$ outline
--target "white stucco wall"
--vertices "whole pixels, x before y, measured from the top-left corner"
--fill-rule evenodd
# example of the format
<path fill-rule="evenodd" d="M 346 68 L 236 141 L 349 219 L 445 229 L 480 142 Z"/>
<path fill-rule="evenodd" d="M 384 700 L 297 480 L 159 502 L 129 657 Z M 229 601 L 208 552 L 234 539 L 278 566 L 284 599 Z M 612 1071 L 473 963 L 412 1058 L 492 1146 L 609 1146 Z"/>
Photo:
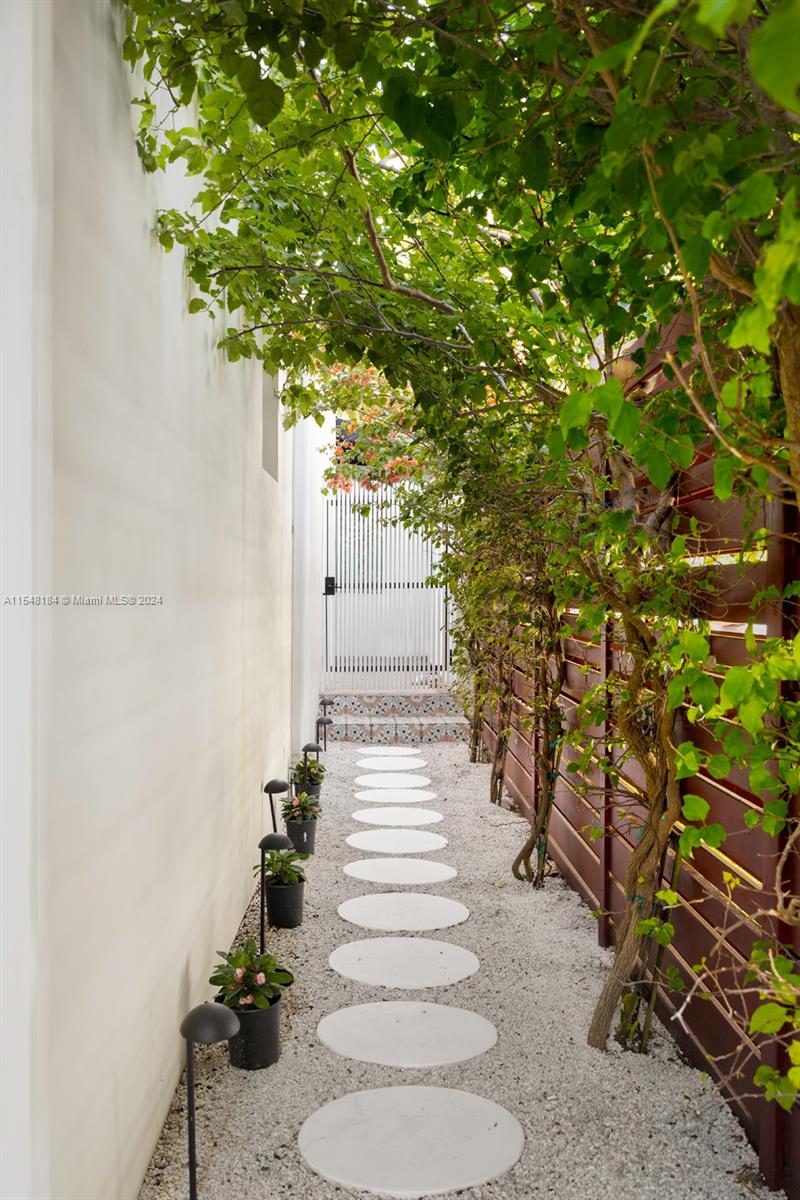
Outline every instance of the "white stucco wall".
<path fill-rule="evenodd" d="M 62 605 L 48 610 L 2 611 L 4 643 L 17 648 L 4 669 L 4 697 L 22 698 L 13 734 L 17 747 L 3 778 L 14 790 L 13 834 L 21 846 L 9 887 L 20 907 L 8 927 L 20 962 L 20 986 L 8 992 L 4 1021 L 20 1033 L 11 1058 L 16 1077 L 1 1123 L 11 1150 L 2 1180 L 12 1200 L 127 1200 L 135 1196 L 181 1068 L 179 1022 L 189 1007 L 210 995 L 207 981 L 217 948 L 231 941 L 252 888 L 257 841 L 266 829 L 262 782 L 285 769 L 291 743 L 292 640 L 306 637 L 302 613 L 292 622 L 292 460 L 305 461 L 289 435 L 280 434 L 277 480 L 262 467 L 262 379 L 258 364 L 225 364 L 206 319 L 186 316 L 187 286 L 179 254 L 165 255 L 151 235 L 155 208 L 185 202 L 197 182 L 144 176 L 133 144 L 129 73 L 119 57 L 117 17 L 110 0 L 6 0 L 0 7 L 8 101 L 0 133 L 15 128 L 20 167 L 10 205 L 3 180 L 4 207 L 22 237 L 18 275 L 26 284 L 16 343 L 22 358 L 2 376 L 14 417 L 7 449 L 15 473 L 3 482 L 16 509 L 14 544 L 4 563 L 3 592 L 44 591 L 64 596 L 153 595 L 164 599 L 153 605 Z M 315 659 L 293 691 L 315 692 Z M 3 324 L 20 297 L 3 293 Z M 303 525 L 294 535 L 306 545 L 314 541 Z"/>
<path fill-rule="evenodd" d="M 0 522 L 0 594 L 50 592 L 51 435 L 50 318 L 52 183 L 51 126 L 52 39 L 50 7 L 12 0 L 0 6 L 0 302 Z M 47 808 L 46 738 L 50 616 L 46 610 L 0 606 L 0 777 L 2 784 L 0 823 L 0 995 L 0 1197 L 19 1200 L 49 1196 L 49 1156 L 47 1075 L 48 1055 L 46 1005 L 50 978 L 45 931 Z"/>
<path fill-rule="evenodd" d="M 296 633 L 293 644 L 292 745 L 295 750 L 315 738 L 315 723 L 318 716 L 322 651 L 324 567 L 323 560 L 324 506 L 322 490 L 325 461 L 323 453 L 333 442 L 334 431 L 332 418 L 321 427 L 311 420 L 300 423 L 294 430 L 293 524 L 295 532 L 292 575 L 293 609 Z"/>

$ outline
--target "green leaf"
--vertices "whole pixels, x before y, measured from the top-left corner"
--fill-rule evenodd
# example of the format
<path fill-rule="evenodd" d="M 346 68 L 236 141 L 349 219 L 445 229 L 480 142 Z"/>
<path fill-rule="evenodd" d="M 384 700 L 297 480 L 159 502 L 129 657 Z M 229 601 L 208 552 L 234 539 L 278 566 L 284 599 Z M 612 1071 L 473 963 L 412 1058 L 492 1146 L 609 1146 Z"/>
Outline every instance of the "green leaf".
<path fill-rule="evenodd" d="M 761 171 L 747 178 L 726 203 L 727 210 L 734 216 L 742 220 L 752 219 L 764 215 L 773 209 L 777 201 L 777 189 L 772 177 Z"/>
<path fill-rule="evenodd" d="M 691 693 L 693 701 L 706 712 L 716 704 L 718 697 L 718 689 L 715 680 L 708 675 L 702 674 L 691 686 Z"/>
<path fill-rule="evenodd" d="M 713 823 L 713 824 L 704 826 L 699 829 L 700 836 L 703 843 L 713 848 L 717 848 L 723 844 L 727 839 L 727 832 L 721 824 Z"/>
<path fill-rule="evenodd" d="M 617 416 L 610 422 L 610 432 L 626 449 L 631 447 L 638 433 L 642 423 L 642 417 L 640 411 L 632 401 L 625 398 Z"/>
<path fill-rule="evenodd" d="M 189 313 L 196 313 L 207 309 L 207 301 L 200 298 L 194 298 L 189 301 L 188 309 Z"/>
<path fill-rule="evenodd" d="M 707 801 L 701 797 L 693 794 L 688 794 L 683 797 L 682 809 L 683 813 L 687 820 L 694 821 L 704 821 L 708 815 L 710 807 Z"/>
<path fill-rule="evenodd" d="M 529 187 L 534 191 L 540 191 L 546 187 L 550 174 L 550 159 L 547 144 L 544 138 L 539 135 L 522 143 L 520 150 L 520 164 L 522 176 Z"/>
<path fill-rule="evenodd" d="M 724 503 L 733 495 L 733 483 L 735 467 L 735 459 L 719 451 L 715 456 L 713 465 L 714 479 L 714 491 L 717 498 Z"/>
<path fill-rule="evenodd" d="M 328 25 L 332 26 L 342 21 L 347 14 L 350 8 L 350 0 L 317 0 L 316 6 Z"/>
<path fill-rule="evenodd" d="M 715 779 L 724 779 L 730 774 L 731 766 L 730 760 L 725 754 L 715 754 L 708 759 L 707 766 L 709 772 Z"/>
<path fill-rule="evenodd" d="M 683 857 L 688 858 L 692 857 L 692 851 L 701 843 L 701 831 L 696 825 L 688 825 L 681 834 L 679 841 L 679 847 Z"/>
<path fill-rule="evenodd" d="M 765 1033 L 770 1034 L 779 1033 L 789 1021 L 789 1014 L 787 1009 L 781 1005 L 774 1002 L 768 1002 L 760 1005 L 753 1013 L 749 1025 L 749 1033 Z"/>
<path fill-rule="evenodd" d="M 659 0 L 640 27 L 628 48 L 624 70 L 626 74 L 630 72 L 634 60 L 654 24 L 677 6 L 680 0 Z"/>
<path fill-rule="evenodd" d="M 750 670 L 743 666 L 734 666 L 729 669 L 725 676 L 720 691 L 720 703 L 725 709 L 738 707 L 750 694 L 753 688 L 754 680 Z"/>
<path fill-rule="evenodd" d="M 771 346 L 770 330 L 774 319 L 774 312 L 760 303 L 756 303 L 743 308 L 729 337 L 729 345 L 733 348 L 739 348 L 745 346 L 751 346 L 762 353 L 769 353 Z"/>
<path fill-rule="evenodd" d="M 618 416 L 624 401 L 621 383 L 616 379 L 611 379 L 606 381 L 594 390 L 591 394 L 592 405 L 599 412 L 607 416 L 610 422 L 614 421 Z"/>
<path fill-rule="evenodd" d="M 685 741 L 678 746 L 676 752 L 676 775 L 679 780 L 692 777 L 697 774 L 702 764 L 702 756 L 700 751 L 693 743 Z"/>
<path fill-rule="evenodd" d="M 284 93 L 281 87 L 271 79 L 267 78 L 260 80 L 245 92 L 245 96 L 250 113 L 258 124 L 265 128 L 275 119 L 282 109 L 284 102 Z"/>
<path fill-rule="evenodd" d="M 334 52 L 337 63 L 345 71 L 349 70 L 364 57 L 367 45 L 367 38 L 365 34 L 349 31 L 342 25 L 341 32 L 337 31 L 337 36 L 334 45 Z"/>
<path fill-rule="evenodd" d="M 684 700 L 686 684 L 685 676 L 682 674 L 672 678 L 669 682 L 668 687 L 668 697 L 667 701 L 669 709 L 674 709 L 683 704 Z"/>
<path fill-rule="evenodd" d="M 688 272 L 698 280 L 702 280 L 707 273 L 712 249 L 711 243 L 701 235 L 694 235 L 683 244 L 681 252 L 684 264 Z"/>
<path fill-rule="evenodd" d="M 697 20 L 712 30 L 718 37 L 722 37 L 729 26 L 743 23 L 749 16 L 753 6 L 753 0 L 700 0 L 697 13 Z"/>
<path fill-rule="evenodd" d="M 724 747 L 727 754 L 734 758 L 741 758 L 748 754 L 751 744 L 744 730 L 734 727 L 724 737 Z"/>
<path fill-rule="evenodd" d="M 751 68 L 757 81 L 771 97 L 790 111 L 800 112 L 800 55 L 798 51 L 798 32 L 800 28 L 800 0 L 782 0 L 773 9 L 766 21 L 751 35 L 749 48 Z"/>
<path fill-rule="evenodd" d="M 576 392 L 569 396 L 562 404 L 560 414 L 560 424 L 562 432 L 565 437 L 572 428 L 586 428 L 593 406 L 592 393 Z"/>
<path fill-rule="evenodd" d="M 710 646 L 706 637 L 694 630 L 687 630 L 681 636 L 681 644 L 687 655 L 692 661 L 700 663 L 704 662 L 707 658 L 710 652 Z"/>

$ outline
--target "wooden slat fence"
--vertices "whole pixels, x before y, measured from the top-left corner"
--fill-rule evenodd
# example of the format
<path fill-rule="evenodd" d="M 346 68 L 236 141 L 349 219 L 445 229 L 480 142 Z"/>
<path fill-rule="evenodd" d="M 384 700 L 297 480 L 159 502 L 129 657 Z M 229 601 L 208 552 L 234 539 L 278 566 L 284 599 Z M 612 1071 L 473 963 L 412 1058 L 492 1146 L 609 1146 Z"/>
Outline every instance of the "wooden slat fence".
<path fill-rule="evenodd" d="M 730 833 L 720 852 L 700 847 L 682 868 L 679 882 L 680 906 L 669 914 L 677 932 L 662 966 L 675 965 L 688 980 L 693 965 L 710 952 L 721 930 L 759 906 L 759 897 L 771 891 L 777 852 L 775 840 L 743 826 L 746 811 L 761 808 L 762 799 L 749 791 L 746 774 L 736 771 L 722 781 L 703 774 L 685 782 L 685 790 L 704 796 L 711 808 L 709 821 L 719 821 Z M 682 478 L 676 505 L 687 533 L 693 516 L 705 531 L 688 552 L 719 557 L 720 592 L 707 604 L 704 615 L 712 621 L 711 649 L 721 667 L 747 662 L 743 625 L 753 618 L 758 637 L 784 635 L 788 630 L 787 612 L 778 604 L 766 601 L 754 615 L 750 605 L 757 594 L 772 584 L 781 591 L 789 580 L 798 578 L 797 543 L 775 536 L 764 558 L 741 567 L 735 560 L 741 545 L 745 514 L 741 500 L 721 505 L 712 494 L 712 457 L 709 450 Z M 784 1187 L 791 1200 L 800 1200 L 800 1111 L 786 1114 L 775 1103 L 766 1103 L 752 1084 L 752 1073 L 761 1060 L 759 1048 L 747 1037 L 746 1024 L 750 1003 L 732 1015 L 715 999 L 694 999 L 686 1010 L 684 1027 L 672 1019 L 676 997 L 661 991 L 657 1011 L 691 1062 L 722 1080 L 746 1132 L 759 1153 L 761 1168 L 770 1187 Z M 598 939 L 603 946 L 613 942 L 614 923 L 624 909 L 624 878 L 639 817 L 645 815 L 632 801 L 604 803 L 612 791 L 599 766 L 584 777 L 591 790 L 576 790 L 560 779 L 551 823 L 550 853 L 564 879 L 598 911 Z M 577 635 L 566 640 L 567 676 L 563 699 L 567 723 L 571 725 L 582 694 L 621 667 L 620 649 L 611 626 L 597 644 Z M 532 766 L 530 734 L 521 728 L 531 696 L 531 683 L 519 669 L 515 676 L 515 709 L 506 767 L 506 790 L 530 819 L 536 812 L 537 783 Z M 754 521 L 780 536 L 795 529 L 796 512 L 777 502 L 764 502 Z M 743 967 L 757 932 L 747 922 L 724 936 L 724 953 L 735 967 Z M 678 736 L 713 752 L 718 748 L 707 734 L 678 715 Z M 742 910 L 732 918 L 725 904 L 724 871 L 735 873 L 744 883 L 734 894 Z M 732 1057 L 743 1044 L 753 1051 L 742 1077 L 728 1078 Z M 492 714 L 486 713 L 484 740 L 493 752 L 496 736 Z M 800 940 L 795 929 L 793 946 L 800 955 Z M 626 772 L 635 779 L 634 763 L 626 763 Z M 589 835 L 592 829 L 603 828 L 603 837 Z M 792 931 L 785 930 L 783 939 L 791 942 Z M 565 752 L 561 775 L 571 756 Z M 605 738 L 607 729 L 592 731 Z"/>

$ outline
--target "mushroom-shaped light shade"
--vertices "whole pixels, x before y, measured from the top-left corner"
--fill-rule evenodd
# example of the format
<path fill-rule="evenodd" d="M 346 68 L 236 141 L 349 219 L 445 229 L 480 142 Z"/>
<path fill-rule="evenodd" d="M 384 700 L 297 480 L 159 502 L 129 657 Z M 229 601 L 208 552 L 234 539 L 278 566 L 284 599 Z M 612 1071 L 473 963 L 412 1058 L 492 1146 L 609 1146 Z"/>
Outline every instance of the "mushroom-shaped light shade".
<path fill-rule="evenodd" d="M 280 779 L 270 779 L 264 787 L 264 792 L 271 795 L 286 792 L 289 790 L 289 785 L 288 781 Z"/>
<path fill-rule="evenodd" d="M 188 1041 L 205 1044 L 211 1044 L 228 1040 L 240 1032 L 240 1020 L 233 1010 L 220 1003 L 206 1002 L 192 1009 L 184 1019 L 180 1027 L 180 1033 Z"/>
<path fill-rule="evenodd" d="M 290 838 L 285 835 L 277 833 L 272 833 L 263 837 L 259 843 L 259 849 L 263 851 L 289 849 L 293 848 L 293 844 Z"/>
<path fill-rule="evenodd" d="M 331 726 L 334 722 L 333 718 L 326 716 L 324 716 L 317 719 L 317 724 L 323 726 Z"/>
<path fill-rule="evenodd" d="M 322 746 L 316 742 L 307 742 L 302 748 L 302 752 L 306 754 L 309 753 L 318 753 L 322 751 Z"/>
<path fill-rule="evenodd" d="M 324 707 L 331 706 L 335 703 L 332 697 L 326 696 L 321 696 L 319 701 L 320 705 Z"/>

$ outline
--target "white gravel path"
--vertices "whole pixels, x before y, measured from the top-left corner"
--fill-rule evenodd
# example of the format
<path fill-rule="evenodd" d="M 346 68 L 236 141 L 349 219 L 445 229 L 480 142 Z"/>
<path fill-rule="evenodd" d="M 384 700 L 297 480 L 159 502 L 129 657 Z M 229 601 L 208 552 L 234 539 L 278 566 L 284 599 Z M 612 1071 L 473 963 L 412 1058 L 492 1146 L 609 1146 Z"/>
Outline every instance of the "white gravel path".
<path fill-rule="evenodd" d="M 643 1058 L 614 1047 L 604 1055 L 585 1046 L 586 1029 L 610 956 L 596 945 L 595 921 L 577 896 L 556 879 L 539 894 L 512 879 L 509 866 L 523 838 L 523 819 L 487 803 L 489 767 L 470 765 L 463 743 L 426 744 L 425 755 L 449 845 L 432 856 L 457 868 L 459 874 L 434 889 L 469 906 L 469 921 L 429 935 L 472 950 L 482 961 L 478 973 L 456 985 L 413 993 L 413 999 L 456 1005 L 483 1015 L 498 1027 L 499 1043 L 476 1059 L 444 1067 L 405 1071 L 343 1059 L 318 1041 L 315 1026 L 328 1013 L 353 1004 L 412 998 L 408 992 L 370 987 L 336 975 L 326 964 L 335 946 L 362 936 L 336 914 L 337 905 L 368 890 L 386 890 L 343 874 L 343 865 L 364 856 L 344 842 L 359 827 L 350 815 L 360 807 L 354 795 L 365 747 L 340 742 L 329 749 L 316 856 L 308 862 L 305 921 L 299 929 L 270 932 L 268 946 L 297 976 L 285 1002 L 281 1062 L 262 1072 L 242 1072 L 229 1067 L 225 1046 L 197 1052 L 200 1200 L 329 1200 L 351 1194 L 311 1173 L 298 1152 L 297 1135 L 302 1122 L 325 1102 L 357 1089 L 413 1084 L 459 1088 L 498 1101 L 522 1122 L 526 1140 L 522 1158 L 512 1170 L 493 1182 L 457 1193 L 468 1200 L 733 1200 L 773 1196 L 758 1179 L 756 1158 L 737 1122 L 712 1085 L 683 1063 L 675 1047 L 659 1028 L 650 1054 Z M 180 1085 L 140 1193 L 140 1200 L 183 1200 L 187 1192 L 184 1090 Z M 240 931 L 257 934 L 258 902 L 255 896 Z"/>

